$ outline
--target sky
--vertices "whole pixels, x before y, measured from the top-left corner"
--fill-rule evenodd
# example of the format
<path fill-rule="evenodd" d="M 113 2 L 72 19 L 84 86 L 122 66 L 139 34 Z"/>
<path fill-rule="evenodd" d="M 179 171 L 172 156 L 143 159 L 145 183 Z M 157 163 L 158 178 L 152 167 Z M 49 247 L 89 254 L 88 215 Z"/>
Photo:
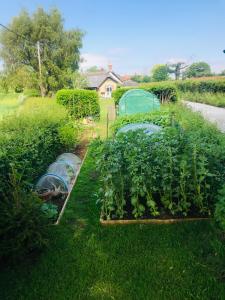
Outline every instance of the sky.
<path fill-rule="evenodd" d="M 47 10 L 57 7 L 63 15 L 66 29 L 79 28 L 85 32 L 81 52 L 84 62 L 81 67 L 84 69 L 94 65 L 105 68 L 109 63 L 113 65 L 113 70 L 121 74 L 149 74 L 153 64 L 166 63 L 172 61 L 182 60 L 189 64 L 196 61 L 206 61 L 211 65 L 212 71 L 217 72 L 225 69 L 225 55 L 222 51 L 225 47 L 225 0 L 134 0 L 116 0 L 112 1 L 98 0 L 14 0 L 5 1 L 0 0 L 0 23 L 9 24 L 12 17 L 18 15 L 21 9 L 26 9 L 31 13 L 38 7 L 43 7 Z"/>

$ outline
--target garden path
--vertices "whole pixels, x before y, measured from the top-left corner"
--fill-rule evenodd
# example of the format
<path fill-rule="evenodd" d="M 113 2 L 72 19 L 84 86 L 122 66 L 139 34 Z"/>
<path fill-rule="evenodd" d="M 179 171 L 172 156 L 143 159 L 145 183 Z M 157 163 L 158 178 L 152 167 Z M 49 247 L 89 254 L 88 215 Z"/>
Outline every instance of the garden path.
<path fill-rule="evenodd" d="M 208 105 L 194 102 L 184 101 L 186 105 L 196 112 L 200 112 L 204 117 L 206 119 L 213 123 L 215 123 L 219 129 L 223 132 L 225 132 L 225 108 L 221 108 Z"/>

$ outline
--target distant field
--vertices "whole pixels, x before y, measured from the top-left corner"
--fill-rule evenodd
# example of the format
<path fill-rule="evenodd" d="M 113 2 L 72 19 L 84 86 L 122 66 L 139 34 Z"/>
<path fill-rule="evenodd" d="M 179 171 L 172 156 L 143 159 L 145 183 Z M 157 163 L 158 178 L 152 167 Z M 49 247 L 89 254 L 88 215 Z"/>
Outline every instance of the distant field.
<path fill-rule="evenodd" d="M 4 116 L 9 114 L 16 110 L 20 105 L 21 103 L 21 96 L 15 93 L 11 93 L 7 94 L 0 93 L 0 119 Z"/>

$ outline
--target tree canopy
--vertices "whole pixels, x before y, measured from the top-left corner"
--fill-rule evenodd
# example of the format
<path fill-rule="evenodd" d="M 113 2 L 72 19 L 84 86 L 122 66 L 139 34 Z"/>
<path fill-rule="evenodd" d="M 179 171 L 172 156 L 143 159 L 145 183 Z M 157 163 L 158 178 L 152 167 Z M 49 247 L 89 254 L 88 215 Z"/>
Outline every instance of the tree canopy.
<path fill-rule="evenodd" d="M 185 77 L 189 78 L 194 77 L 200 77 L 207 76 L 211 75 L 211 69 L 209 65 L 205 62 L 201 61 L 202 62 L 196 62 L 192 64 L 186 69 L 185 74 L 184 72 Z"/>
<path fill-rule="evenodd" d="M 163 64 L 158 64 L 154 66 L 151 71 L 152 75 L 152 81 L 164 81 L 169 79 L 169 74 L 167 65 Z"/>
<path fill-rule="evenodd" d="M 53 91 L 63 87 L 65 83 L 71 81 L 67 76 L 77 70 L 80 62 L 80 49 L 82 45 L 82 40 L 83 34 L 79 29 L 71 30 L 64 30 L 63 19 L 59 10 L 53 9 L 46 13 L 43 8 L 39 8 L 31 15 L 24 10 L 16 17 L 14 17 L 8 27 L 11 31 L 2 29 L 0 35 L 0 41 L 1 45 L 0 56 L 4 62 L 4 67 L 7 74 L 18 72 L 19 69 L 26 67 L 29 72 L 33 72 L 34 82 L 38 81 L 38 84 L 43 94 Z M 40 77 L 37 50 L 37 42 L 41 43 L 40 44 L 41 70 L 41 75 Z"/>

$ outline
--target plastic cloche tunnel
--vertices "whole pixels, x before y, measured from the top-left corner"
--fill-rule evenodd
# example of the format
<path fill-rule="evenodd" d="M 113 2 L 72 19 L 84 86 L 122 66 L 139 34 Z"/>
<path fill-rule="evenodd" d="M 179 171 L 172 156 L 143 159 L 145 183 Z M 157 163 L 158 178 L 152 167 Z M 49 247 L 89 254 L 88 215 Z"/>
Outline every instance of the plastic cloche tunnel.
<path fill-rule="evenodd" d="M 39 180 L 36 185 L 36 192 L 44 199 L 48 200 L 54 197 L 58 197 L 65 198 L 72 188 L 73 183 L 76 177 L 81 164 L 81 159 L 77 156 L 71 153 L 64 153 L 57 158 L 56 162 L 52 163 L 47 170 L 46 174 L 42 176 Z"/>

